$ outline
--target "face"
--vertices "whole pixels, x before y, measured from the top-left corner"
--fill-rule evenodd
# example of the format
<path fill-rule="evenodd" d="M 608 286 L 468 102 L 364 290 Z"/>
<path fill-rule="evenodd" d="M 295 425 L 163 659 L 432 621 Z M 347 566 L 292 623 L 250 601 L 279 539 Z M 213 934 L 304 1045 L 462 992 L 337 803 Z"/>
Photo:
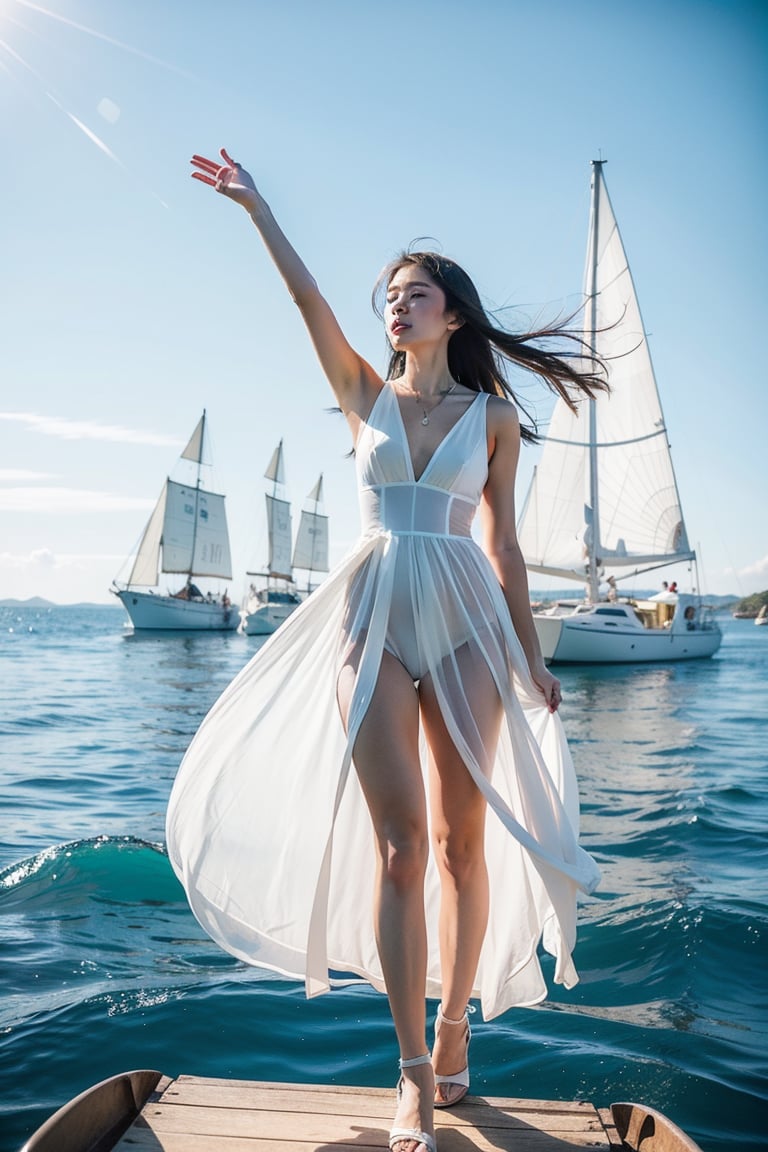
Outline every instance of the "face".
<path fill-rule="evenodd" d="M 426 344 L 436 344 L 448 340 L 450 336 L 460 325 L 454 313 L 446 311 L 446 299 L 443 291 L 419 265 L 406 265 L 395 271 L 388 285 L 384 317 L 390 342 L 396 351 L 404 350 Z"/>

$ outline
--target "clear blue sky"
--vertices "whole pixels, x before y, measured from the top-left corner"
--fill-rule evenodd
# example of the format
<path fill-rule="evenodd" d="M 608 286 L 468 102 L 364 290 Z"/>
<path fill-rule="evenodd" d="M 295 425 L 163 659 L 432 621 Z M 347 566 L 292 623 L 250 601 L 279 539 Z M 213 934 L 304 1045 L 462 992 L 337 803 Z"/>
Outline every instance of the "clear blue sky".
<path fill-rule="evenodd" d="M 299 505 L 322 470 L 335 561 L 346 552 L 358 529 L 345 423 L 325 411 L 332 400 L 295 312 L 243 212 L 189 179 L 188 156 L 223 146 L 250 168 L 361 352 L 383 369 L 386 343 L 367 301 L 380 266 L 412 239 L 429 235 L 470 271 L 487 303 L 514 306 L 513 326 L 578 304 L 588 223 L 589 162 L 601 153 L 650 338 L 690 539 L 700 549 L 708 591 L 744 593 L 768 587 L 768 544 L 764 330 L 766 301 L 766 52 L 768 21 L 763 3 L 662 0 L 429 0 L 411 1 L 314 0 L 0 0 L 2 391 L 0 399 L 0 597 L 41 595 L 60 602 L 109 600 L 107 588 L 137 541 L 160 486 L 205 406 L 209 412 L 217 487 L 228 495 L 238 599 L 247 565 L 263 560 L 263 471 L 278 440 L 284 437 L 289 491 Z M 537 455 L 524 451 L 517 492 L 520 505 Z M 526 393 L 542 418 L 551 401 L 537 391 Z"/>

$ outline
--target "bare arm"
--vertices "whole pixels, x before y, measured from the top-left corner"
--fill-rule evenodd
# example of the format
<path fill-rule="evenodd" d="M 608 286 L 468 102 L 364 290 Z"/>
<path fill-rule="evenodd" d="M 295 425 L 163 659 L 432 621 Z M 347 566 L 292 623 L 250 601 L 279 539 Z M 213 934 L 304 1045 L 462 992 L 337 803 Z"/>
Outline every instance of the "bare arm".
<path fill-rule="evenodd" d="M 322 367 L 341 407 L 354 427 L 357 417 L 366 416 L 381 385 L 381 379 L 373 369 L 349 344 L 334 314 L 305 265 L 277 223 L 267 203 L 258 191 L 251 176 L 222 149 L 223 163 L 195 155 L 191 162 L 197 170 L 191 175 L 245 208 L 257 229 L 291 296 L 300 309 Z"/>
<path fill-rule="evenodd" d="M 560 704 L 560 683 L 547 668 L 543 659 L 531 612 L 526 568 L 516 535 L 514 489 L 521 440 L 518 419 L 514 407 L 504 400 L 490 399 L 488 406 L 488 425 L 491 447 L 488 478 L 481 510 L 485 550 L 501 584 L 515 631 L 523 648 L 533 680 L 541 688 L 550 711 L 555 711 Z"/>

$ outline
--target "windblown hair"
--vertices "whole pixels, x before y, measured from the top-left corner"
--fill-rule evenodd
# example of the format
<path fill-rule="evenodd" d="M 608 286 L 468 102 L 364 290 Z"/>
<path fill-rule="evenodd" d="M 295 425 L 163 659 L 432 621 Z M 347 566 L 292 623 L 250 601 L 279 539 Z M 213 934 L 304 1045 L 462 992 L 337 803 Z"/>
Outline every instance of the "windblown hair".
<path fill-rule="evenodd" d="M 411 265 L 422 268 L 445 294 L 447 311 L 455 311 L 464 323 L 451 335 L 448 345 L 448 368 L 453 379 L 469 389 L 509 397 L 531 422 L 530 426 L 521 425 L 521 438 L 534 444 L 539 439 L 534 422 L 509 385 L 506 373 L 509 364 L 517 365 L 535 374 L 575 412 L 580 396 L 595 397 L 597 393 L 609 390 L 605 365 L 579 331 L 569 327 L 577 312 L 567 316 L 561 323 L 545 326 L 529 332 L 514 334 L 496 325 L 489 317 L 469 276 L 457 263 L 439 254 L 427 251 L 402 252 L 384 268 L 373 289 L 373 308 L 383 318 L 383 296 L 394 275 L 402 268 Z M 392 350 L 385 378 L 395 379 L 404 373 L 406 353 Z"/>

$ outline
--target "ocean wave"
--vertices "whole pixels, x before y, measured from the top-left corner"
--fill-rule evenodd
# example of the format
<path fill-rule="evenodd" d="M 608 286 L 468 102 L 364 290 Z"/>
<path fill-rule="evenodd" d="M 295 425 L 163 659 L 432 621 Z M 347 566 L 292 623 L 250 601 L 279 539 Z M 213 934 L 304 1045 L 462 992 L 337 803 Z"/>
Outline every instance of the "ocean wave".
<path fill-rule="evenodd" d="M 30 910 L 71 908 L 94 896 L 104 902 L 159 903 L 179 901 L 181 890 L 169 866 L 164 847 L 130 836 L 99 836 L 53 846 L 0 871 L 0 914 L 21 909 Z"/>

